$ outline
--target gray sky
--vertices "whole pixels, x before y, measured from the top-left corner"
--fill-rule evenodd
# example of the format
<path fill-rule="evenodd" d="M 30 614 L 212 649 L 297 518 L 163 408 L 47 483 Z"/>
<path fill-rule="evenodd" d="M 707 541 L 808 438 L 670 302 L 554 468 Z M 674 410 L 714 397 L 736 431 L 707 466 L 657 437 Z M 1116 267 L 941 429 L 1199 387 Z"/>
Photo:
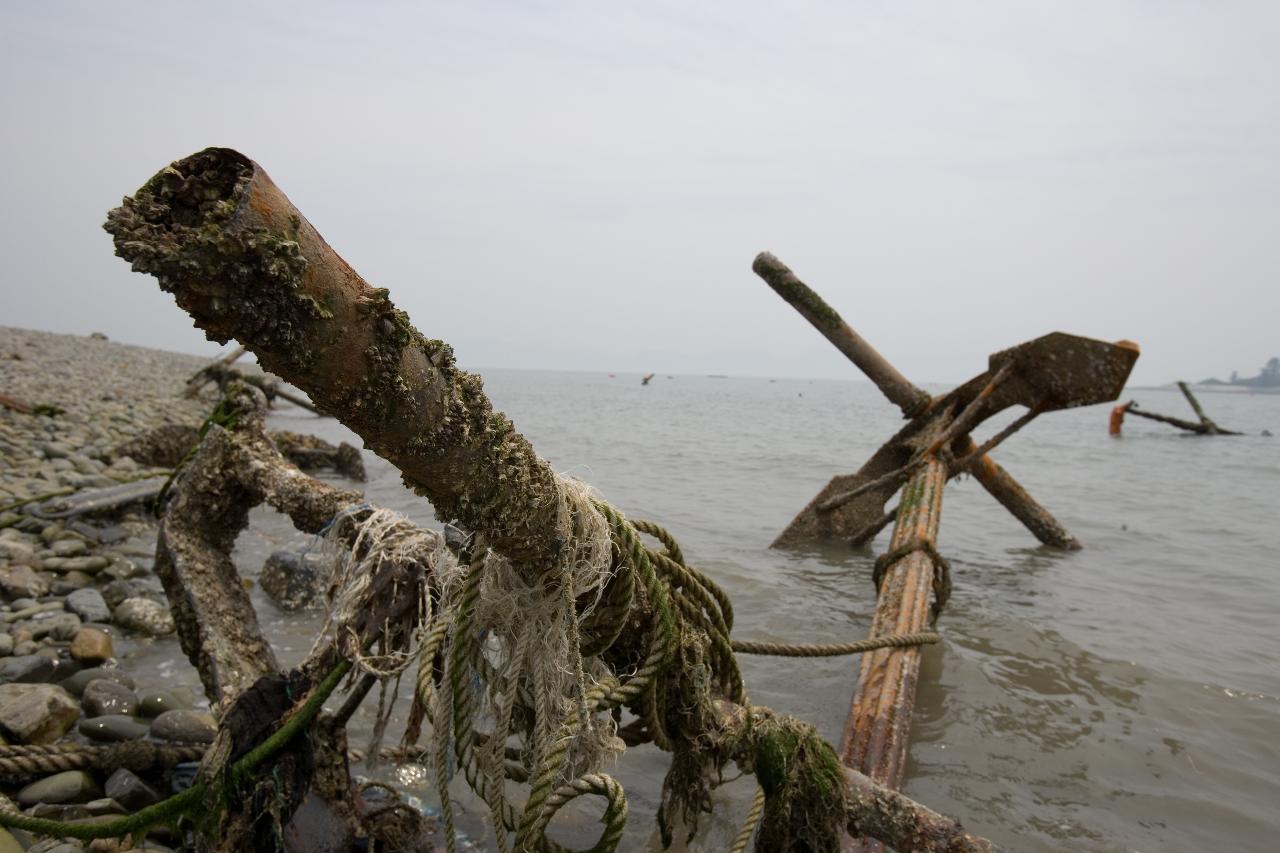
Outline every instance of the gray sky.
<path fill-rule="evenodd" d="M 1055 329 L 1142 344 L 1137 383 L 1253 372 L 1280 349 L 1280 3 L 1182 2 L 1010 3 L 313 3 L 6 3 L 0 7 L 0 107 L 4 156 L 0 162 L 0 323 L 82 333 L 185 351 L 216 351 L 148 277 L 130 273 L 100 228 L 106 211 L 166 163 L 209 145 L 234 146 L 259 161 L 341 254 L 375 286 L 386 286 L 424 332 L 453 342 L 463 365 L 853 378 L 855 370 L 749 271 L 758 250 L 775 251 L 912 379 L 956 382 L 982 370 L 989 353 Z"/>

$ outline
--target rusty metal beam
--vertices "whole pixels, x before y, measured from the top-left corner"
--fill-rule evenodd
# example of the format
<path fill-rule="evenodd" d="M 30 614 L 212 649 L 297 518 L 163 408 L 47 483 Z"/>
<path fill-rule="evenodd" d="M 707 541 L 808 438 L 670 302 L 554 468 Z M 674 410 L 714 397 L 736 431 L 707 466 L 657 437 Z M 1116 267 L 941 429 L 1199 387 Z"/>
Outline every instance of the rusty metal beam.
<path fill-rule="evenodd" d="M 920 656 L 918 647 L 879 650 L 862 656 L 859 680 L 839 748 L 843 762 L 883 785 L 896 788 L 900 782 L 908 742 Z M 927 551 L 915 549 L 886 567 L 869 636 L 927 631 L 933 592 L 934 564 Z M 890 553 L 915 543 L 936 546 L 943 492 L 947 478 L 947 466 L 935 457 L 928 459 L 905 486 L 890 546 Z"/>
<path fill-rule="evenodd" d="M 858 683 L 843 732 L 839 751 L 842 762 L 890 790 L 900 788 L 908 746 L 921 657 L 919 647 L 885 649 L 863 655 Z M 885 567 L 869 637 L 926 630 L 930 621 L 935 566 L 928 550 L 915 549 Z M 936 545 L 943 493 L 948 477 L 946 464 L 931 455 L 906 484 L 897 517 L 889 553 L 918 544 Z"/>
<path fill-rule="evenodd" d="M 935 401 L 927 392 L 911 383 L 864 339 L 857 335 L 842 317 L 774 255 L 764 251 L 754 260 L 753 270 L 870 378 L 888 399 L 900 408 L 908 418 L 928 410 Z M 984 455 L 970 465 L 974 478 L 1043 544 L 1070 550 L 1080 550 L 1081 544 L 1001 466 Z M 817 506 L 859 484 L 854 482 L 856 476 L 840 475 L 832 480 L 773 542 L 773 547 L 786 547 L 816 536 L 851 534 L 866 528 L 866 522 L 855 523 L 852 530 L 839 530 L 839 519 L 818 518 Z M 967 436 L 954 449 L 961 455 L 972 453 L 976 446 Z M 888 470 L 873 457 L 862 470 L 873 469 L 882 475 Z M 892 491 L 879 504 L 882 509 Z"/>

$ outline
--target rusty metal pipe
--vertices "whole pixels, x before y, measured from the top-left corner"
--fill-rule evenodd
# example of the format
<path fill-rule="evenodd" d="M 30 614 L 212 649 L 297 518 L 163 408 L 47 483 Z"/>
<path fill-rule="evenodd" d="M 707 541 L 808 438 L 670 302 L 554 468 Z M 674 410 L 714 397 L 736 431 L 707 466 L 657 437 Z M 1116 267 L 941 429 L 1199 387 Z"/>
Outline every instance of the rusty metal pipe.
<path fill-rule="evenodd" d="M 238 339 L 270 371 L 304 391 L 320 411 L 336 413 L 375 452 L 403 471 L 406 483 L 431 501 L 439 518 L 489 536 L 487 544 L 534 577 L 555 565 L 564 543 L 560 533 L 560 489 L 554 471 L 501 414 L 494 412 L 478 377 L 457 369 L 451 346 L 417 332 L 383 289 L 372 288 L 337 254 L 257 164 L 236 151 L 213 148 L 187 157 L 162 170 L 109 215 L 105 227 L 113 236 L 117 253 L 141 272 L 153 273 L 212 340 Z"/>
<path fill-rule="evenodd" d="M 884 649 L 862 656 L 860 676 L 842 738 L 840 750 L 843 762 L 890 788 L 899 786 L 909 734 L 920 655 L 918 648 Z M 883 579 L 869 636 L 924 631 L 928 626 L 932 596 L 933 562 L 925 552 L 917 549 L 888 566 Z M 889 550 L 894 550 L 915 542 L 936 543 L 944 487 L 947 480 L 946 464 L 930 457 L 905 486 Z"/>
<path fill-rule="evenodd" d="M 901 784 L 909 740 L 921 655 L 921 649 L 912 647 L 879 650 L 862 656 L 859 678 L 842 735 L 839 753 L 843 763 L 889 789 L 897 789 Z M 935 569 L 930 556 L 923 550 L 914 550 L 888 566 L 882 580 L 869 637 L 926 630 L 930 619 Z M 948 478 L 947 466 L 935 457 L 928 457 L 905 486 L 889 550 L 893 551 L 916 542 L 936 543 L 944 489 Z"/>
<path fill-rule="evenodd" d="M 910 382 L 891 365 L 872 345 L 860 336 L 815 292 L 804 283 L 784 264 L 770 252 L 762 252 L 754 260 L 753 269 L 772 289 L 803 316 L 862 371 L 907 417 L 913 417 L 926 409 L 931 401 L 930 395 Z"/>
<path fill-rule="evenodd" d="M 1195 412 L 1201 422 L 1206 428 L 1207 434 L 1216 435 L 1240 435 L 1241 433 L 1223 429 L 1205 414 L 1198 400 L 1192 393 L 1185 381 L 1178 381 L 1177 385 Z"/>

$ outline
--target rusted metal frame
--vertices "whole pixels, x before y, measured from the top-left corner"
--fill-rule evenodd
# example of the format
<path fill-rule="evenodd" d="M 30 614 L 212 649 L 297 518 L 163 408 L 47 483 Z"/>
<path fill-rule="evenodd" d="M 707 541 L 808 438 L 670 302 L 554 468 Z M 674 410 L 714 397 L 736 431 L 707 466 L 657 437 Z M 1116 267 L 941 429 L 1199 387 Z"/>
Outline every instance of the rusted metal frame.
<path fill-rule="evenodd" d="M 860 676 L 842 738 L 840 752 L 842 761 L 888 787 L 897 787 L 901 781 L 910 728 L 920 656 L 919 648 L 879 650 L 862 657 Z M 881 585 L 869 637 L 926 630 L 929 620 L 935 569 L 931 558 L 923 550 L 915 550 L 887 567 Z M 930 456 L 905 487 L 889 551 L 915 543 L 927 542 L 935 546 L 947 471 L 945 462 Z"/>
<path fill-rule="evenodd" d="M 1171 425 L 1187 431 L 1199 434 L 1210 434 L 1210 430 L 1202 423 L 1194 422 L 1170 416 L 1145 411 L 1140 408 L 1137 403 L 1131 401 L 1127 406 L 1127 413 L 1136 416 Z"/>
<path fill-rule="evenodd" d="M 928 393 L 909 382 L 869 343 L 854 332 L 837 312 L 771 253 L 763 252 L 755 259 L 753 270 L 843 353 L 908 417 L 915 417 L 938 404 Z M 1043 544 L 1070 550 L 1080 549 L 1081 544 L 1001 466 L 987 458 L 972 466 L 975 479 Z M 954 448 L 957 453 L 970 454 L 976 445 L 969 439 Z M 788 540 L 789 527 L 773 544 L 778 547 Z"/>
<path fill-rule="evenodd" d="M 836 495 L 817 505 L 816 510 L 820 513 L 829 513 L 855 499 L 873 491 L 890 486 L 897 487 L 908 480 L 913 470 L 919 467 L 919 462 L 913 462 L 892 471 L 880 477 L 865 483 L 854 489 Z"/>
<path fill-rule="evenodd" d="M 850 547 L 861 547 L 869 542 L 887 526 L 895 520 L 900 507 L 896 505 L 888 510 L 878 519 L 854 534 L 850 538 Z"/>
<path fill-rule="evenodd" d="M 896 790 L 901 784 L 908 746 L 922 651 L 916 647 L 879 650 L 862 656 L 859 677 L 838 750 L 843 763 L 887 788 Z M 924 549 L 917 549 L 886 567 L 881 583 L 869 637 L 926 630 L 930 620 L 936 566 Z M 933 455 L 918 469 L 905 488 L 890 546 L 890 552 L 915 543 L 936 544 L 944 488 L 948 478 L 947 464 Z"/>
<path fill-rule="evenodd" d="M 1204 412 L 1198 400 L 1191 392 L 1185 381 L 1177 381 L 1177 386 L 1193 409 L 1202 424 L 1206 426 L 1211 433 L 1219 431 L 1217 426 Z"/>
<path fill-rule="evenodd" d="M 952 475 L 961 473 L 979 458 L 987 455 L 990 451 L 1024 427 L 1041 414 L 1045 410 L 1041 404 L 1031 408 L 1025 413 L 994 435 L 980 446 L 955 460 L 950 467 Z"/>
<path fill-rule="evenodd" d="M 984 417 L 986 405 L 1001 383 L 1005 381 L 1013 371 L 1013 363 L 1006 363 L 998 369 L 982 389 L 965 407 L 946 428 L 920 456 L 921 458 L 936 454 L 943 448 L 948 446 L 959 436 L 968 433 Z"/>
<path fill-rule="evenodd" d="M 803 316 L 862 371 L 907 417 L 913 417 L 925 411 L 931 401 L 930 395 L 906 379 L 868 342 L 860 336 L 815 292 L 797 277 L 790 269 L 771 253 L 763 252 L 754 259 L 753 270 L 777 293 Z"/>
<path fill-rule="evenodd" d="M 914 471 L 918 469 L 926 458 L 937 455 L 941 449 L 954 441 L 956 437 L 969 431 L 976 423 L 983 412 L 984 407 L 998 386 L 1012 371 L 1012 365 L 1005 364 L 930 445 L 915 454 L 909 463 L 874 480 L 868 482 L 852 490 L 839 494 L 820 503 L 816 508 L 819 513 L 831 512 L 849 501 L 880 488 L 906 482 Z"/>
<path fill-rule="evenodd" d="M 1205 414 L 1198 400 L 1192 393 L 1186 383 L 1178 380 L 1177 385 L 1197 415 L 1201 422 L 1207 429 L 1208 434 L 1235 435 L 1240 435 L 1241 433 L 1223 429 Z"/>

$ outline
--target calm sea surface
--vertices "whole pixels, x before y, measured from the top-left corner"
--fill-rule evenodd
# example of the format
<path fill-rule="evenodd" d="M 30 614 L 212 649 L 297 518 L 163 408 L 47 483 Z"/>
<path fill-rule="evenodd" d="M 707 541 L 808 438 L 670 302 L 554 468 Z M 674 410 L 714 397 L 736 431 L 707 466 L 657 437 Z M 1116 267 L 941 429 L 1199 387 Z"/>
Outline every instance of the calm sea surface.
<path fill-rule="evenodd" d="M 1108 406 L 1046 414 L 993 454 L 1087 546 L 1067 554 L 1043 548 L 973 480 L 954 481 L 946 492 L 938 546 L 953 565 L 955 592 L 938 625 L 945 642 L 925 650 L 904 792 L 1000 843 L 1019 850 L 1273 850 L 1280 826 L 1280 439 L 1258 436 L 1264 428 L 1280 435 L 1280 396 L 1202 395 L 1209 416 L 1247 436 L 1203 438 L 1130 417 L 1121 440 L 1107 437 Z M 659 375 L 645 388 L 636 375 L 485 371 L 489 395 L 557 469 L 585 479 L 628 514 L 662 522 L 679 538 L 688 557 L 726 588 L 735 602 L 737 637 L 805 642 L 843 641 L 865 637 L 873 607 L 872 568 L 890 533 L 865 550 L 832 547 L 807 553 L 772 552 L 767 544 L 833 473 L 853 471 L 902 422 L 869 383 Z M 810 720 L 833 742 L 839 737 L 856 678 L 856 658 L 801 661 L 743 656 L 751 700 Z M 627 788 L 631 816 L 625 849 L 659 849 L 652 821 L 666 760 L 654 749 L 629 751 L 615 772 Z M 736 832 L 754 789 L 748 778 L 719 789 L 717 809 L 689 849 L 722 851 Z M 241 570 L 254 577 L 266 552 L 304 541 L 283 520 L 261 509 L 237 547 Z M 367 453 L 369 499 L 433 524 L 431 509 L 404 489 L 391 466 Z M 285 661 L 303 657 L 316 628 L 315 614 L 280 616 L 255 591 L 255 600 Z M 339 425 L 284 409 L 275 424 L 359 443 Z M 581 844 L 592 839 L 592 805 L 557 822 L 556 837 Z M 1192 417 L 1177 392 L 1128 392 L 1150 410 Z M 474 838 L 483 839 L 480 810 L 458 791 Z M 979 429 L 979 442 L 1017 413 Z M 428 804 L 437 801 L 425 784 L 416 791 Z"/>

